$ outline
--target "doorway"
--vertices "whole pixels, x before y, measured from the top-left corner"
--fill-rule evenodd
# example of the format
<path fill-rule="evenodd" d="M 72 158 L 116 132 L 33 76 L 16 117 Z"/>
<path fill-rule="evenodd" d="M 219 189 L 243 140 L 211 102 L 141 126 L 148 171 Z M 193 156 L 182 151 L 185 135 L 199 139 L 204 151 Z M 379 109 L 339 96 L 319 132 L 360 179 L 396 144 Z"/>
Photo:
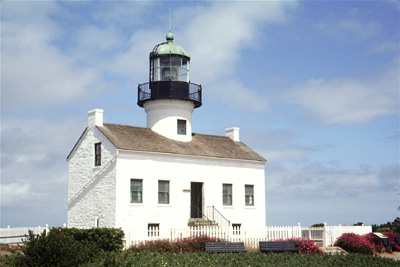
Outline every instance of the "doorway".
<path fill-rule="evenodd" d="M 203 210 L 203 183 L 191 182 L 191 218 L 202 218 Z"/>

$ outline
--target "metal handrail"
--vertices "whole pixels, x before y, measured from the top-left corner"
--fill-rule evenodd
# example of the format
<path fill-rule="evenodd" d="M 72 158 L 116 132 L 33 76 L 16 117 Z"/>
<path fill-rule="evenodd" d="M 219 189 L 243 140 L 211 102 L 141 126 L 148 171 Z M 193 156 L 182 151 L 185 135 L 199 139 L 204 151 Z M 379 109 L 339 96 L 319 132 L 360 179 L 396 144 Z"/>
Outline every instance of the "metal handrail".
<path fill-rule="evenodd" d="M 195 107 L 201 106 L 202 98 L 202 86 L 197 84 L 177 81 L 161 81 L 157 82 L 149 82 L 138 85 L 138 105 L 142 106 L 145 101 L 153 99 L 170 99 L 172 98 L 188 100 L 194 101 Z M 183 91 L 177 90 L 174 85 L 186 87 L 187 85 L 187 89 Z M 162 90 L 162 94 L 159 95 L 158 86 L 164 86 Z M 154 90 L 152 93 L 152 85 Z"/>
<path fill-rule="evenodd" d="M 190 206 L 190 212 L 192 212 L 192 208 L 195 208 L 198 213 L 201 214 L 202 217 L 200 218 L 203 218 L 207 220 L 210 224 L 212 224 L 212 220 L 211 220 L 196 206 Z M 195 219 L 197 218 L 193 218 L 191 219 Z"/>
<path fill-rule="evenodd" d="M 222 226 L 223 223 L 228 224 L 226 225 L 230 226 L 230 221 L 220 212 L 213 206 L 208 206 L 207 208 L 212 210 L 212 217 L 214 221 L 217 221 L 217 222 L 218 224 L 218 225 Z M 216 220 L 216 217 L 217 217 L 217 220 Z"/>

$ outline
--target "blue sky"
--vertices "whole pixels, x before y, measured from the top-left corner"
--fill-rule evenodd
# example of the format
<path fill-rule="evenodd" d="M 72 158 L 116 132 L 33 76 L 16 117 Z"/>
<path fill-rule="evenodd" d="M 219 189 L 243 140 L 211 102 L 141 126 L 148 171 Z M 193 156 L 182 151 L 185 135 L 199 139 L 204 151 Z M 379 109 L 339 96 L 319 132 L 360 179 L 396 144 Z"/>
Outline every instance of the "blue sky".
<path fill-rule="evenodd" d="M 174 42 L 184 48 L 191 56 L 191 82 L 203 85 L 203 106 L 193 112 L 193 132 L 224 135 L 224 128 L 239 126 L 241 140 L 268 160 L 266 167 L 266 225 L 294 225 L 299 222 L 304 226 L 325 222 L 329 225 L 354 223 L 379 224 L 394 220 L 398 216 L 399 192 L 399 3 L 395 1 L 351 1 L 165 2 L 143 1 L 104 2 L 74 1 L 56 2 L 36 1 L 28 2 L 2 1 L 1 7 L 1 228 L 10 225 L 14 227 L 44 225 L 59 226 L 67 222 L 66 215 L 68 172 L 67 156 L 87 124 L 87 111 L 96 108 L 104 109 L 105 122 L 145 127 L 145 111 L 137 106 L 137 84 L 148 82 L 148 55 L 155 45 L 165 41 L 171 7 Z"/>

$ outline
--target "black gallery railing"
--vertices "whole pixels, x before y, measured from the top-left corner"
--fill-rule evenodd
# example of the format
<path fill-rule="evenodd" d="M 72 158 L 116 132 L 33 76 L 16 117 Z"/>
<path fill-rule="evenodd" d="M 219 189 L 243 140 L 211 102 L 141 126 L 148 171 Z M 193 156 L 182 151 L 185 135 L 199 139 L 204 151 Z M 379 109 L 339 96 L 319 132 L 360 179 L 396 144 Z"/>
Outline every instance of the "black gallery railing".
<path fill-rule="evenodd" d="M 190 83 L 175 81 L 159 81 L 157 82 L 150 82 L 138 85 L 138 105 L 142 107 L 146 100 L 163 99 L 179 99 L 190 100 L 195 104 L 195 108 L 202 106 L 202 89 L 201 85 Z"/>

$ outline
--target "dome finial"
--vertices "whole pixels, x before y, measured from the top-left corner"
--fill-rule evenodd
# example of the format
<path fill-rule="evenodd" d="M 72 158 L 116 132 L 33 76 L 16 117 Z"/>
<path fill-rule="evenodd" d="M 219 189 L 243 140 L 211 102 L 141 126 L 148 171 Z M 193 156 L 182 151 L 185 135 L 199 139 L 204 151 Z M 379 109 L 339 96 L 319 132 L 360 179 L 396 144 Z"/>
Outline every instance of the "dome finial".
<path fill-rule="evenodd" d="M 167 35 L 166 34 L 166 39 L 168 42 L 172 42 L 174 39 L 174 35 L 169 31 Z"/>

